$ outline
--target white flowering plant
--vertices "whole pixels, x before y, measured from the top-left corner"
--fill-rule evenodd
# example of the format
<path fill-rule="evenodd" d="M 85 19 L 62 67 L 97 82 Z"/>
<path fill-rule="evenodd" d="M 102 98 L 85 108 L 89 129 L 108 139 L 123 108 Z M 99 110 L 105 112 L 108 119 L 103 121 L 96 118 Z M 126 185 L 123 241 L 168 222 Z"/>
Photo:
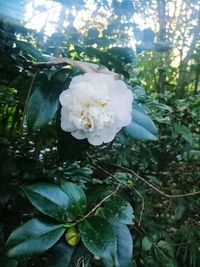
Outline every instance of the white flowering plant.
<path fill-rule="evenodd" d="M 133 94 L 132 92 L 123 81 L 115 79 L 114 75 L 91 72 L 73 78 L 67 90 L 63 91 L 59 98 L 62 106 L 61 113 L 61 127 L 65 132 L 70 132 L 72 136 L 78 139 L 87 139 L 90 144 L 95 145 L 99 145 L 110 142 L 114 139 L 116 134 L 124 127 L 130 125 L 132 118 L 132 110 Z"/>
<path fill-rule="evenodd" d="M 68 63 L 84 72 L 85 73 L 73 76 L 67 87 L 61 92 L 57 85 L 53 92 L 49 90 L 47 94 L 45 89 L 36 89 L 29 100 L 27 111 L 27 122 L 30 129 L 36 129 L 40 128 L 51 121 L 57 110 L 60 102 L 61 106 L 60 122 L 60 126 L 63 131 L 71 134 L 75 139 L 82 140 L 86 139 L 89 144 L 96 146 L 113 141 L 117 133 L 122 129 L 128 135 L 140 140 L 156 140 L 157 132 L 156 127 L 144 108 L 137 101 L 137 94 L 122 80 L 122 76 L 109 70 L 105 67 L 100 67 L 95 64 L 76 61 L 61 58 L 41 64 L 51 64 Z"/>
<path fill-rule="evenodd" d="M 71 77 L 64 67 L 52 75 L 50 79 L 42 73 L 37 80 L 32 82 L 34 89 L 26 107 L 27 125 L 29 130 L 36 131 L 43 129 L 54 122 L 54 117 L 57 113 L 58 152 L 65 162 L 75 161 L 83 155 L 96 166 L 93 160 L 86 152 L 88 146 L 96 148 L 112 144 L 119 133 L 125 138 L 131 137 L 142 140 L 155 140 L 157 133 L 155 125 L 139 101 L 138 94 L 123 80 L 122 76 L 96 64 L 76 61 L 65 58 L 36 64 L 54 65 L 62 63 L 66 63 L 82 71 Z M 41 213 L 53 219 L 47 222 L 42 219 L 33 218 L 14 231 L 8 239 L 6 246 L 8 256 L 15 259 L 19 259 L 40 254 L 53 247 L 56 251 L 64 240 L 68 262 L 65 266 L 77 266 L 77 259 L 83 258 L 83 264 L 89 265 L 92 260 L 99 259 L 105 267 L 130 267 L 132 263 L 133 240 L 128 225 L 132 225 L 134 217 L 133 208 L 128 200 L 123 199 L 123 189 L 133 185 L 133 179 L 129 176 L 118 177 L 102 169 L 114 179 L 109 186 L 109 194 L 102 196 L 100 201 L 95 200 L 95 205 L 91 208 L 91 202 L 87 198 L 83 188 L 62 178 L 56 183 L 38 183 L 21 187 L 33 206 Z"/>

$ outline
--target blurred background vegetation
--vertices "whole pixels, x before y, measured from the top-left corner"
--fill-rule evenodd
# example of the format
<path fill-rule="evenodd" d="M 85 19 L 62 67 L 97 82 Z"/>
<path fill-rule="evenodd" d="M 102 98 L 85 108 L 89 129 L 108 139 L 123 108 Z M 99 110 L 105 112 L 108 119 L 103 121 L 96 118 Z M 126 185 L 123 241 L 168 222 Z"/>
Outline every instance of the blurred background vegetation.
<path fill-rule="evenodd" d="M 112 163 L 132 169 L 153 185 L 170 195 L 199 191 L 200 187 L 200 126 L 200 5 L 198 0 L 87 0 L 58 0 L 54 1 L 24 0 L 0 0 L 0 184 L 0 203 L 1 219 L 0 228 L 1 266 L 62 266 L 63 254 L 56 250 L 37 258 L 20 261 L 10 260 L 4 256 L 4 244 L 10 232 L 22 222 L 35 216 L 37 211 L 28 203 L 18 186 L 41 181 L 51 181 L 56 182 L 63 177 L 78 184 L 88 191 L 92 203 L 96 192 L 101 191 L 104 196 L 109 184 L 111 189 L 112 181 L 109 176 L 84 155 L 77 160 L 81 148 L 72 140 L 66 140 L 67 145 L 63 147 L 63 134 L 56 131 L 56 118 L 46 126 L 36 131 L 30 131 L 25 120 L 25 113 L 31 92 L 40 87 L 51 88 L 53 94 L 59 94 L 63 88 L 66 88 L 70 78 L 80 72 L 69 67 L 52 66 L 40 69 L 31 64 L 36 61 L 46 61 L 54 57 L 68 57 L 76 60 L 96 62 L 106 66 L 111 70 L 123 74 L 124 78 L 136 91 L 137 98 L 151 115 L 159 130 L 158 141 L 143 142 L 131 139 L 120 133 L 112 144 L 95 148 L 89 148 L 89 155 L 110 172 L 122 179 L 127 176 L 126 172 L 108 164 Z M 164 197 L 137 178 L 134 183 L 136 191 L 127 189 L 127 196 L 135 208 L 135 223 L 131 230 L 134 241 L 134 253 L 133 266 L 157 267 L 196 267 L 200 266 L 200 200 L 199 196 L 173 198 Z"/>

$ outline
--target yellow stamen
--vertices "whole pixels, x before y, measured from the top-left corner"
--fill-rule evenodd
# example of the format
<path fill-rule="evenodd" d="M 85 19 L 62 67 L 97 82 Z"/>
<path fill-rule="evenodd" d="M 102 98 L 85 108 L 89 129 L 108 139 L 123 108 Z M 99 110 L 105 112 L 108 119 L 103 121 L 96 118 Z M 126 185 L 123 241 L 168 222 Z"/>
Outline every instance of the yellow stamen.
<path fill-rule="evenodd" d="M 109 104 L 106 102 L 96 101 L 96 104 L 102 107 L 105 107 Z"/>

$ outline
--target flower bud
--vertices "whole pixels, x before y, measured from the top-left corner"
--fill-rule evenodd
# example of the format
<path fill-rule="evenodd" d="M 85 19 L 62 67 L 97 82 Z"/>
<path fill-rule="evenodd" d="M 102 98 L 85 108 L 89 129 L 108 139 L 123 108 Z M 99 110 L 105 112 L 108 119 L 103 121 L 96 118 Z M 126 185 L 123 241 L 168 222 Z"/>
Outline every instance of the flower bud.
<path fill-rule="evenodd" d="M 78 231 L 75 227 L 70 227 L 65 233 L 65 239 L 68 245 L 69 244 L 70 246 L 74 246 L 77 245 L 80 240 L 80 235 Z"/>

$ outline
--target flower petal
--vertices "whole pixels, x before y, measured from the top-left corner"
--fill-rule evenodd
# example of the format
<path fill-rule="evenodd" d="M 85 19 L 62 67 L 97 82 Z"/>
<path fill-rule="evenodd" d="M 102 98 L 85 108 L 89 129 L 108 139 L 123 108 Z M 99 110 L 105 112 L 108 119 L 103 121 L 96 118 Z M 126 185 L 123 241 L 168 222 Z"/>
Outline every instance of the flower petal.
<path fill-rule="evenodd" d="M 77 139 L 80 140 L 85 139 L 87 137 L 85 133 L 83 131 L 79 130 L 73 132 L 71 132 L 71 135 Z"/>
<path fill-rule="evenodd" d="M 88 142 L 93 145 L 96 146 L 101 145 L 103 142 L 100 136 L 89 136 L 88 138 Z"/>

